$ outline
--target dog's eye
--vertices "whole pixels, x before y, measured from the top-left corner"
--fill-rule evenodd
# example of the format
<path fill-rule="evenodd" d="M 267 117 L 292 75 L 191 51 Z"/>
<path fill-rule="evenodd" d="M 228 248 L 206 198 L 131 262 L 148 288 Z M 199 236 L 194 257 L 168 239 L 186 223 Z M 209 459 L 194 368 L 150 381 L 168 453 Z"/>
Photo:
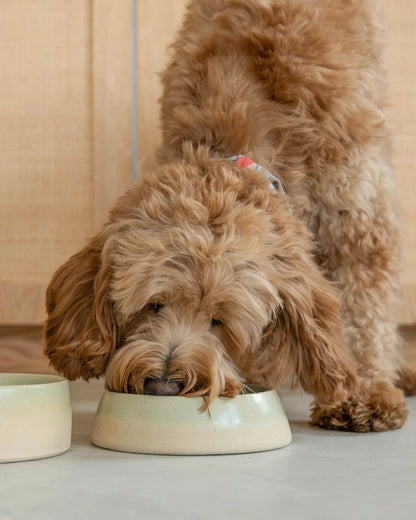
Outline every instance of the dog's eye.
<path fill-rule="evenodd" d="M 147 309 L 151 312 L 158 314 L 160 310 L 164 307 L 164 305 L 158 302 L 152 302 L 147 305 Z"/>
<path fill-rule="evenodd" d="M 211 322 L 211 326 L 214 327 L 219 326 L 223 326 L 223 322 L 221 320 L 217 319 L 212 319 Z"/>

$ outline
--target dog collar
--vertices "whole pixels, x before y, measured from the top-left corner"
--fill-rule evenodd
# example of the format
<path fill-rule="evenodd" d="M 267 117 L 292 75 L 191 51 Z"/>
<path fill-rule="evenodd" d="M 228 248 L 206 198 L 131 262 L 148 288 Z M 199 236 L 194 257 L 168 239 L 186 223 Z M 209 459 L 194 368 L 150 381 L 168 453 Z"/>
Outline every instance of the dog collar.
<path fill-rule="evenodd" d="M 286 196 L 282 183 L 278 177 L 277 177 L 269 171 L 253 161 L 249 157 L 240 154 L 240 155 L 231 156 L 229 159 L 241 167 L 249 169 L 255 171 L 263 171 L 265 176 L 270 182 L 269 186 L 273 190 L 277 191 Z M 289 214 L 291 215 L 293 214 L 293 210 L 286 197 L 286 204 Z"/>
<path fill-rule="evenodd" d="M 241 167 L 249 169 L 255 171 L 263 171 L 267 179 L 271 181 L 269 185 L 271 189 L 281 192 L 281 193 L 286 196 L 282 183 L 279 178 L 266 169 L 260 165 L 256 163 L 248 157 L 240 154 L 241 155 L 235 155 L 230 157 L 229 159 Z"/>

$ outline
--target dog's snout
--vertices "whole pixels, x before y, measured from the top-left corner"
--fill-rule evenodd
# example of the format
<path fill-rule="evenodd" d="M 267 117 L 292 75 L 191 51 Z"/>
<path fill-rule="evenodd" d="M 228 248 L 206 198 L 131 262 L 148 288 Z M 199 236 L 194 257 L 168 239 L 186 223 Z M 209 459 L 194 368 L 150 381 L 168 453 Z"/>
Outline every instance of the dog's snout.
<path fill-rule="evenodd" d="M 175 381 L 170 381 L 166 379 L 149 379 L 151 378 L 145 380 L 144 387 L 144 394 L 150 395 L 169 396 L 174 396 L 178 394 L 182 390 L 184 385 L 179 382 Z"/>

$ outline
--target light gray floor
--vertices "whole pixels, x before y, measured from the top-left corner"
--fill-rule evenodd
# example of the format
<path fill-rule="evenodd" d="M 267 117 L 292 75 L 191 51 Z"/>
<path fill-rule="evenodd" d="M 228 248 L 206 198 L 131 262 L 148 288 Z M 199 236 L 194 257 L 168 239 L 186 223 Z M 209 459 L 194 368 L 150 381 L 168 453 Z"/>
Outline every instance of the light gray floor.
<path fill-rule="evenodd" d="M 284 390 L 282 399 L 294 432 L 291 446 L 275 451 L 245 455 L 180 457 L 125 454 L 96 448 L 89 443 L 89 431 L 102 388 L 101 383 L 76 382 L 71 388 L 74 417 L 72 450 L 60 456 L 42 460 L 0 465 L 0 520 L 13 520 L 85 520 L 165 519 L 169 520 L 206 519 L 232 520 L 259 519 L 346 519 L 350 520 L 365 519 L 416 519 L 416 397 L 408 400 L 411 414 L 405 427 L 397 431 L 374 434 L 359 434 L 324 431 L 307 425 L 309 397 L 299 392 L 295 393 Z"/>

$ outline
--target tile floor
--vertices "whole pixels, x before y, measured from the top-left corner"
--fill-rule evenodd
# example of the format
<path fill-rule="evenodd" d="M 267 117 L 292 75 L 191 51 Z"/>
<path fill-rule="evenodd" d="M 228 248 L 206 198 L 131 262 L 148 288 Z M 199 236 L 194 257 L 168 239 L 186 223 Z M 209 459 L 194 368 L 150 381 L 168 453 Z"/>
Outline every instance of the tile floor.
<path fill-rule="evenodd" d="M 380 520 L 389 519 L 405 520 L 416 519 L 416 397 L 408 400 L 411 413 L 406 426 L 401 430 L 384 433 L 360 434 L 324 431 L 307 425 L 309 396 L 283 389 L 282 399 L 292 426 L 293 444 L 279 450 L 255 454 L 219 456 L 160 456 L 127 454 L 100 449 L 90 444 L 89 433 L 93 417 L 102 389 L 102 382 L 71 384 L 74 421 L 72 448 L 65 454 L 50 459 L 0 465 L 0 520 L 108 520 L 192 520 L 207 519 L 224 520 L 269 519 Z"/>

